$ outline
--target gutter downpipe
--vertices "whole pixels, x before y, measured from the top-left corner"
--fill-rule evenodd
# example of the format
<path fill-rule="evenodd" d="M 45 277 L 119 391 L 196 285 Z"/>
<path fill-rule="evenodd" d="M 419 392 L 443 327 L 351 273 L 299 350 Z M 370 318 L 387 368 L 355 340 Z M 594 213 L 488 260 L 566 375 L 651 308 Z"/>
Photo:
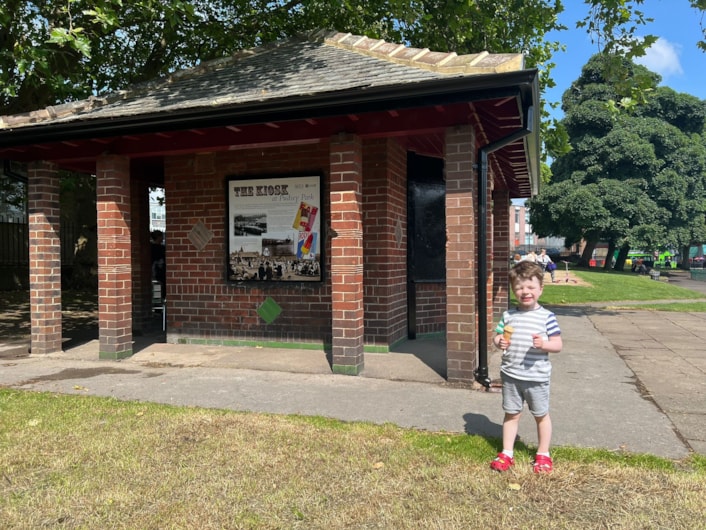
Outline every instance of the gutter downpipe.
<path fill-rule="evenodd" d="M 487 261 L 487 221 L 488 163 L 488 156 L 495 151 L 511 143 L 532 133 L 533 129 L 534 105 L 523 105 L 523 116 L 524 126 L 505 137 L 499 139 L 480 148 L 478 152 L 479 164 L 474 165 L 476 170 L 480 169 L 479 182 L 479 196 L 478 201 L 479 219 L 478 252 L 477 250 L 479 279 L 478 332 L 479 349 L 478 354 L 478 368 L 474 373 L 476 382 L 480 383 L 489 391 L 491 382 L 488 371 L 488 333 L 487 324 L 488 312 L 487 301 L 489 276 Z"/>

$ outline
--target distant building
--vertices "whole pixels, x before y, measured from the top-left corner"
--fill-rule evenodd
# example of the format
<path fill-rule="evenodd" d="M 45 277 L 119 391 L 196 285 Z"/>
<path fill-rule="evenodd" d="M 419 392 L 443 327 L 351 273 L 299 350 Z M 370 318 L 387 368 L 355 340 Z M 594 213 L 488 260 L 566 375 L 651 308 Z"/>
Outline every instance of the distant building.
<path fill-rule="evenodd" d="M 510 233 L 511 241 L 510 247 L 514 249 L 529 247 L 536 247 L 538 239 L 532 232 L 532 227 L 530 221 L 529 211 L 525 206 L 515 205 L 511 205 L 510 209 L 511 229 Z"/>
<path fill-rule="evenodd" d="M 150 214 L 150 232 L 157 230 L 164 232 L 166 228 L 166 208 L 164 202 L 164 189 L 157 189 L 150 192 L 149 204 Z"/>
<path fill-rule="evenodd" d="M 541 238 L 534 234 L 531 222 L 529 209 L 522 205 L 512 204 L 510 207 L 510 247 L 513 251 L 526 252 L 530 250 L 537 250 L 542 248 L 551 249 L 559 249 L 563 252 L 569 252 L 564 247 L 564 239 L 555 237 Z"/>

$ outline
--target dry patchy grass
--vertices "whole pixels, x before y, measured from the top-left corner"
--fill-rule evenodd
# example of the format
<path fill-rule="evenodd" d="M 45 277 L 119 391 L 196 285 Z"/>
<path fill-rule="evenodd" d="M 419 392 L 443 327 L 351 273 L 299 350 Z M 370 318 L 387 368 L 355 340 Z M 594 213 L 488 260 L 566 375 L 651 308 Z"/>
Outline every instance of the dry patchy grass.
<path fill-rule="evenodd" d="M 496 450 L 496 442 L 474 436 L 410 431 L 393 426 L 189 408 L 89 397 L 2 390 L 0 394 L 0 515 L 4 528 L 255 528 L 259 529 L 418 528 L 701 528 L 706 511 L 704 458 L 697 457 L 677 464 L 659 459 L 564 448 L 555 449 L 556 471 L 548 477 L 531 474 L 528 450 L 518 454 L 518 465 L 506 475 L 492 472 L 487 464 Z"/>

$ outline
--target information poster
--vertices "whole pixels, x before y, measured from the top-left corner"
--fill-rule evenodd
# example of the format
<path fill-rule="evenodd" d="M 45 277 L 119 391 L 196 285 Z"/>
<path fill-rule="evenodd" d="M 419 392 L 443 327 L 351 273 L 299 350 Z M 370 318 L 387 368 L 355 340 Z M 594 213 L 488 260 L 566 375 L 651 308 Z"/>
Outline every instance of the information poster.
<path fill-rule="evenodd" d="M 283 176 L 255 178 L 240 178 L 232 177 L 227 180 L 228 224 L 228 280 L 233 281 L 322 281 L 321 236 L 321 175 L 305 176 Z"/>

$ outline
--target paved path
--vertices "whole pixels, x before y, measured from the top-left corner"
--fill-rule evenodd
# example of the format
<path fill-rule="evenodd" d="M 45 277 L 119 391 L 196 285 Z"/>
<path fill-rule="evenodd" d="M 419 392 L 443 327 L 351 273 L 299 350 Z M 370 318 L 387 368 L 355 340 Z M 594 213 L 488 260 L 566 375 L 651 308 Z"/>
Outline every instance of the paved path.
<path fill-rule="evenodd" d="M 598 330 L 610 343 L 635 376 L 635 380 L 645 397 L 653 401 L 660 410 L 667 415 L 682 439 L 696 452 L 706 455 L 706 313 L 690 313 L 635 311 L 598 311 L 587 315 Z M 626 417 L 626 425 L 631 421 Z"/>

